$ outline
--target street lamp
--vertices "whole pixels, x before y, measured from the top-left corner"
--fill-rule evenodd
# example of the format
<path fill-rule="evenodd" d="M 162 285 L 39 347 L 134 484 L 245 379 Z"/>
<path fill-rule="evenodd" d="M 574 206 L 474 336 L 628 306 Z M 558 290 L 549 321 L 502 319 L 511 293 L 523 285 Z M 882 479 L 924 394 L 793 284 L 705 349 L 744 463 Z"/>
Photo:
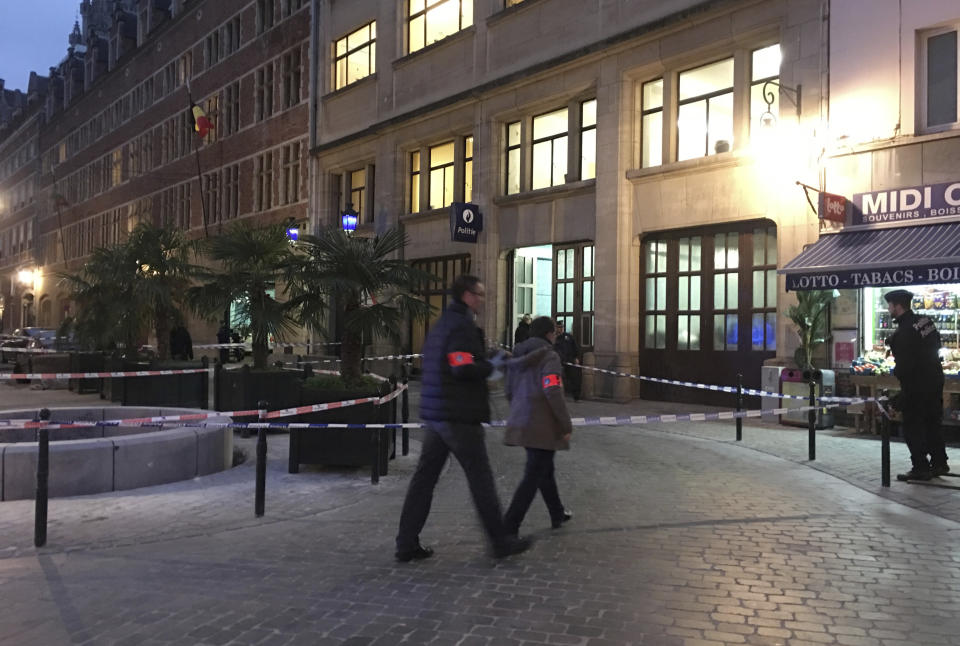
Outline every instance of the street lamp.
<path fill-rule="evenodd" d="M 23 269 L 18 272 L 18 279 L 21 284 L 28 286 L 32 286 L 34 282 L 35 274 L 33 270 Z"/>
<path fill-rule="evenodd" d="M 796 114 L 799 119 L 801 112 L 801 85 L 799 84 L 794 88 L 783 85 L 777 81 L 773 80 L 768 80 L 763 85 L 761 90 L 764 102 L 766 103 L 766 111 L 760 117 L 760 125 L 764 128 L 770 128 L 774 126 L 777 120 L 771 109 L 776 100 L 776 96 L 772 89 L 768 89 L 768 86 L 772 85 L 787 93 L 787 97 L 793 102 L 796 108 Z"/>
<path fill-rule="evenodd" d="M 346 234 L 351 235 L 356 229 L 358 221 L 358 213 L 354 210 L 352 202 L 347 202 L 347 208 L 341 213 L 342 229 Z"/>

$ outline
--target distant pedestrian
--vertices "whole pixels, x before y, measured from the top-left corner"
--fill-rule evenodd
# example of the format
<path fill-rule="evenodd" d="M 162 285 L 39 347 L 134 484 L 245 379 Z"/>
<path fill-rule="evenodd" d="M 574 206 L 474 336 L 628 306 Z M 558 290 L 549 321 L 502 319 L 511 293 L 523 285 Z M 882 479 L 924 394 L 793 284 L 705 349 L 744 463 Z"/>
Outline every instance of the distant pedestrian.
<path fill-rule="evenodd" d="M 516 329 L 514 336 L 514 345 L 516 346 L 529 338 L 531 318 L 530 314 L 523 314 Z"/>
<path fill-rule="evenodd" d="M 186 327 L 182 323 L 175 326 L 170 333 L 170 354 L 173 359 L 186 360 L 193 360 L 193 350 L 192 339 Z"/>
<path fill-rule="evenodd" d="M 579 401 L 581 388 L 582 370 L 579 366 L 580 362 L 580 348 L 573 336 L 565 330 L 565 323 L 561 320 L 556 323 L 556 338 L 554 346 L 563 363 L 564 385 L 566 393 L 571 395 L 575 401 Z"/>
<path fill-rule="evenodd" d="M 930 318 L 918 315 L 911 310 L 912 292 L 900 289 L 885 293 L 889 314 L 897 324 L 897 329 L 887 340 L 895 360 L 894 373 L 900 384 L 899 408 L 902 414 L 903 434 L 911 455 L 912 468 L 909 472 L 897 475 L 898 480 L 926 480 L 949 473 L 946 450 L 941 433 L 944 376 L 939 354 L 941 343 L 940 335 Z"/>
<path fill-rule="evenodd" d="M 456 457 L 465 473 L 475 506 L 492 547 L 493 556 L 500 558 L 525 551 L 530 545 L 529 540 L 510 536 L 503 525 L 500 503 L 488 457 L 482 423 L 490 420 L 489 396 L 486 378 L 506 360 L 501 354 L 493 362 L 484 358 L 484 342 L 474 319 L 483 307 L 485 287 L 475 276 L 461 275 L 455 279 L 451 290 L 452 301 L 428 333 L 423 350 L 423 372 L 420 412 L 425 424 L 420 460 L 408 488 L 401 514 L 396 542 L 396 560 L 404 562 L 429 558 L 434 550 L 421 546 L 420 535 L 429 514 L 435 486 L 450 453 Z"/>
<path fill-rule="evenodd" d="M 229 344 L 231 341 L 231 331 L 224 321 L 221 325 L 217 332 L 216 336 L 218 344 Z M 219 359 L 221 366 L 229 361 L 229 348 L 220 347 L 219 350 Z"/>
<path fill-rule="evenodd" d="M 572 426 L 571 419 L 565 401 L 561 376 L 562 370 L 559 356 L 553 346 L 556 334 L 554 321 L 548 317 L 539 317 L 531 322 L 529 339 L 514 348 L 513 358 L 508 361 L 505 394 L 510 403 L 510 410 L 504 442 L 508 445 L 525 447 L 527 456 L 525 470 L 504 518 L 504 523 L 508 532 L 516 535 L 538 489 L 547 507 L 553 528 L 558 528 L 573 516 L 561 502 L 554 474 L 555 451 L 569 449 Z"/>

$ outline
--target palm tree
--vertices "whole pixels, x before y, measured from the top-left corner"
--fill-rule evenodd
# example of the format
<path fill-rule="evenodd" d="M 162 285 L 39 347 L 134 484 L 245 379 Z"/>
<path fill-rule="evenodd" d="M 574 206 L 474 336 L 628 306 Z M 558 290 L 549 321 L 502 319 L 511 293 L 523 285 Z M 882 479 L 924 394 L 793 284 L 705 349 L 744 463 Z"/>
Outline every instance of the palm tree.
<path fill-rule="evenodd" d="M 117 244 L 109 247 L 101 247 L 94 249 L 84 267 L 77 273 L 60 273 L 61 283 L 66 287 L 77 307 L 77 312 L 74 324 L 77 337 L 83 343 L 98 349 L 115 349 L 122 344 L 127 354 L 137 347 L 147 325 L 146 310 L 141 294 L 136 288 L 137 261 L 130 254 L 127 244 Z"/>
<path fill-rule="evenodd" d="M 182 232 L 171 228 L 155 226 L 149 223 L 141 223 L 132 232 L 127 242 L 129 253 L 137 262 L 136 281 L 138 296 L 149 310 L 149 318 L 154 326 L 157 342 L 157 356 L 161 359 L 169 359 L 169 345 L 170 333 L 173 323 L 182 318 L 181 307 L 193 276 L 201 269 L 187 261 L 190 247 Z"/>
<path fill-rule="evenodd" d="M 180 306 L 191 276 L 198 269 L 187 262 L 188 244 L 181 232 L 142 221 L 131 233 L 127 240 L 111 246 L 96 248 L 79 273 L 61 275 L 62 281 L 71 293 L 79 311 L 74 323 L 77 335 L 83 341 L 102 349 L 123 345 L 129 355 L 148 330 L 152 327 L 157 336 L 157 355 L 161 360 L 169 357 L 169 335 L 172 323 L 180 314 Z"/>
<path fill-rule="evenodd" d="M 338 228 L 330 228 L 315 236 L 303 236 L 297 246 L 302 253 L 288 275 L 294 299 L 302 304 L 304 314 L 312 314 L 314 321 L 327 306 L 333 308 L 342 328 L 341 349 L 341 376 L 346 383 L 356 382 L 360 376 L 364 340 L 382 336 L 399 342 L 398 330 L 407 317 L 423 320 L 429 316 L 431 308 L 427 303 L 411 294 L 416 286 L 437 279 L 433 275 L 414 268 L 402 259 L 394 257 L 407 243 L 406 235 L 396 228 L 373 238 L 350 236 Z"/>
<path fill-rule="evenodd" d="M 238 222 L 221 235 L 201 241 L 199 250 L 215 264 L 214 268 L 200 270 L 197 275 L 202 284 L 191 288 L 188 292 L 189 302 L 196 313 L 214 321 L 232 304 L 238 306 L 240 316 L 248 320 L 253 346 L 254 368 L 263 369 L 267 366 L 268 340 L 271 335 L 279 341 L 298 328 L 300 301 L 278 299 L 277 287 L 288 273 L 294 255 L 283 224 L 257 226 L 247 222 Z"/>

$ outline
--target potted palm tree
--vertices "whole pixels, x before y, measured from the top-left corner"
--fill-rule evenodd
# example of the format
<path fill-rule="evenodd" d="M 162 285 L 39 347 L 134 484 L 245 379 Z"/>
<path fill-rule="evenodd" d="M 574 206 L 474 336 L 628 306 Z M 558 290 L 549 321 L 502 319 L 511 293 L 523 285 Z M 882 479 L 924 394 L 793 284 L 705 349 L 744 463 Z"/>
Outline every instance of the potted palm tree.
<path fill-rule="evenodd" d="M 295 256 L 284 226 L 277 224 L 259 226 L 242 220 L 220 235 L 200 242 L 198 248 L 211 265 L 197 271 L 198 284 L 188 289 L 188 300 L 192 308 L 199 316 L 215 321 L 232 305 L 238 309 L 239 316 L 246 321 L 252 338 L 253 370 L 222 372 L 219 381 L 219 409 L 243 409 L 256 407 L 258 401 L 265 400 L 274 408 L 299 405 L 299 384 L 297 375 L 267 368 L 270 337 L 280 342 L 303 322 L 312 324 L 313 310 L 301 306 L 302 299 L 280 298 L 287 295 L 288 284 L 284 279 L 289 276 Z"/>
<path fill-rule="evenodd" d="M 834 373 L 829 370 L 819 370 L 815 367 L 814 362 L 818 349 L 830 339 L 827 325 L 829 309 L 837 294 L 832 291 L 801 291 L 797 293 L 797 304 L 789 308 L 787 314 L 795 326 L 799 341 L 799 345 L 794 354 L 795 370 L 785 369 L 781 374 L 782 385 L 780 390 L 786 394 L 799 395 L 808 395 L 810 380 L 816 381 L 819 395 L 831 395 L 834 382 Z M 832 413 L 819 409 L 816 416 L 818 428 L 833 427 Z M 781 416 L 781 421 L 792 419 L 788 416 Z"/>
<path fill-rule="evenodd" d="M 288 279 L 293 300 L 301 304 L 302 311 L 317 315 L 326 312 L 339 322 L 341 347 L 340 382 L 311 389 L 308 381 L 304 396 L 316 402 L 358 398 L 385 393 L 385 388 L 363 383 L 361 368 L 365 339 L 384 338 L 399 342 L 398 331 L 408 319 L 426 319 L 432 310 L 428 304 L 412 294 L 415 287 L 436 277 L 413 267 L 398 255 L 407 242 L 405 234 L 395 228 L 375 237 L 352 236 L 337 228 L 329 228 L 314 236 L 303 236 L 297 245 L 299 254 L 290 268 Z M 296 472 L 300 463 L 369 464 L 369 447 L 374 440 L 369 432 L 331 429 L 324 433 L 291 431 L 289 471 Z M 320 422 L 387 422 L 389 413 L 383 406 L 379 412 L 371 404 L 312 414 L 310 420 Z M 385 454 L 381 464 L 381 472 L 386 473 Z"/>

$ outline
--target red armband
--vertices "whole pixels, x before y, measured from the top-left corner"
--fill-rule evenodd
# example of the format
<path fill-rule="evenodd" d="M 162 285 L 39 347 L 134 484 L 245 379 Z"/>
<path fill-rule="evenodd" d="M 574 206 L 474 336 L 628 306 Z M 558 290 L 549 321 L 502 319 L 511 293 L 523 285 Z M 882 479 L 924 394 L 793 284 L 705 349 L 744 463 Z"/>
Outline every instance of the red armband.
<path fill-rule="evenodd" d="M 561 386 L 562 384 L 559 374 L 550 374 L 543 377 L 543 388 L 546 389 L 555 386 Z"/>
<path fill-rule="evenodd" d="M 457 367 L 472 364 L 474 363 L 473 355 L 467 352 L 452 352 L 447 355 L 448 362 L 451 367 Z"/>

